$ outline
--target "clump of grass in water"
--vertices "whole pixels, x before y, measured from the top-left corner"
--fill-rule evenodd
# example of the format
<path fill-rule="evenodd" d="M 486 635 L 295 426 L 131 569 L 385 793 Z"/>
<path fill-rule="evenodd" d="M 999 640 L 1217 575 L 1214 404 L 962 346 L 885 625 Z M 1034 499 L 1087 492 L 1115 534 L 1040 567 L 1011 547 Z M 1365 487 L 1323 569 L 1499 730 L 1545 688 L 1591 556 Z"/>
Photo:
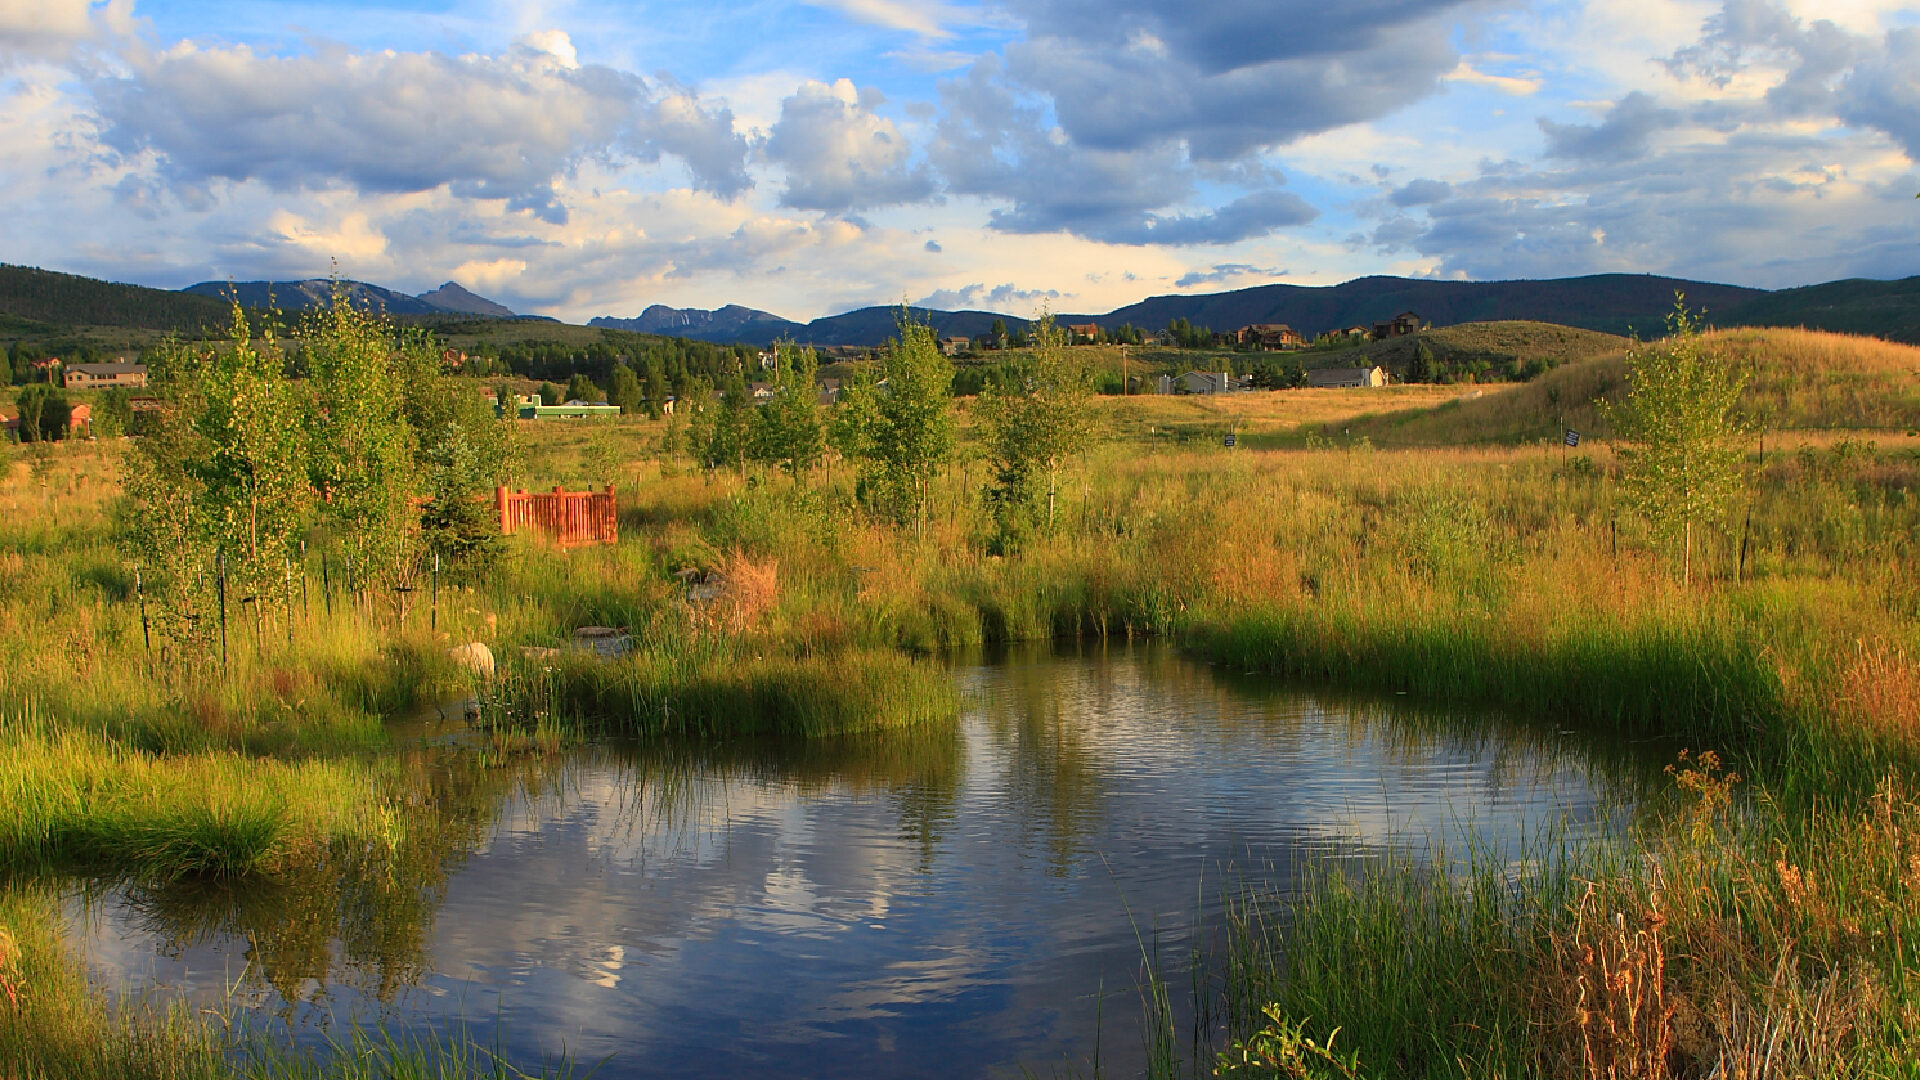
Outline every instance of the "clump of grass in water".
<path fill-rule="evenodd" d="M 0 803 L 9 809 L 0 819 L 0 868 L 21 871 L 52 867 L 96 869 L 162 879 L 194 874 L 242 875 L 270 869 L 297 850 L 349 839 L 392 845 L 397 839 L 398 821 L 380 799 L 371 768 L 362 762 L 262 760 L 216 751 L 155 755 L 121 745 L 93 732 L 65 729 L 32 715 L 0 718 Z"/>
<path fill-rule="evenodd" d="M 539 732 L 565 730 L 636 736 L 779 736 L 824 738 L 948 721 L 957 714 L 958 697 L 947 674 L 933 664 L 884 650 L 859 650 L 830 656 L 733 658 L 723 655 L 663 657 L 644 654 L 613 660 L 581 656 L 554 656 L 517 663 L 482 709 L 483 726 Z"/>

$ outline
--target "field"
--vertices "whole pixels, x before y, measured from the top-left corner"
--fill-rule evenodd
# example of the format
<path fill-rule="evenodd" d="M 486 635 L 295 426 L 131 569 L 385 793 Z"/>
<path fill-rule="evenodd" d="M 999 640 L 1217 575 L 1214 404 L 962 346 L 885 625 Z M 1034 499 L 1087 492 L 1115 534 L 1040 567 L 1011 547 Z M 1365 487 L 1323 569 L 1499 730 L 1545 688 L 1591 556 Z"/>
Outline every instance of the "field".
<path fill-rule="evenodd" d="M 598 733 L 726 735 L 749 722 L 797 735 L 943 723 L 956 704 L 927 653 L 960 644 L 1069 636 L 1153 636 L 1276 677 L 1513 708 L 1608 739 L 1653 737 L 1687 749 L 1666 812 L 1645 826 L 1638 859 L 1570 852 L 1525 881 L 1437 879 L 1409 868 L 1325 881 L 1316 902 L 1283 912 L 1248 898 L 1223 986 L 1232 1002 L 1228 1073 L 1297 1076 L 1377 1076 L 1730 1076 L 1770 1052 L 1775 1075 L 1898 1075 L 1914 1057 L 1920 994 L 1905 972 L 1920 939 L 1920 797 L 1911 784 L 1920 735 L 1920 439 L 1911 438 L 1920 350 L 1794 332 L 1730 333 L 1724 341 L 1754 363 L 1747 404 L 1806 449 L 1747 459 L 1739 504 L 1702 528 L 1691 582 L 1621 493 L 1619 459 L 1597 438 L 1563 455 L 1528 440 L 1585 423 L 1617 360 L 1583 360 L 1516 387 L 1427 386 L 1189 398 L 1098 398 L 1099 440 L 1066 474 L 1058 526 L 1005 557 L 988 553 L 978 415 L 962 414 L 963 454 L 936 476 L 922 536 L 864 512 L 844 461 L 801 473 L 701 468 L 667 449 L 668 423 L 634 418 L 605 426 L 523 425 L 520 485 L 613 484 L 623 493 L 619 545 L 566 552 L 517 538 L 496 571 L 422 597 L 352 598 L 327 592 L 321 550 L 288 575 L 301 600 L 276 617 L 236 610 L 225 660 L 146 645 L 137 579 L 113 538 L 121 443 L 8 447 L 0 496 L 0 803 L 23 809 L 0 832 L 0 1072 L 22 1075 L 215 1075 L 220 1034 L 202 1021 L 106 1010 L 62 964 L 44 884 L 60 873 L 162 880 L 188 875 L 295 877 L 330 858 L 426 843 L 437 827 L 393 759 L 382 719 L 408 704 L 476 690 L 445 649 L 468 640 L 487 643 L 503 668 L 482 720 L 502 762 Z M 550 655 L 584 625 L 628 627 L 637 650 L 611 662 Z"/>

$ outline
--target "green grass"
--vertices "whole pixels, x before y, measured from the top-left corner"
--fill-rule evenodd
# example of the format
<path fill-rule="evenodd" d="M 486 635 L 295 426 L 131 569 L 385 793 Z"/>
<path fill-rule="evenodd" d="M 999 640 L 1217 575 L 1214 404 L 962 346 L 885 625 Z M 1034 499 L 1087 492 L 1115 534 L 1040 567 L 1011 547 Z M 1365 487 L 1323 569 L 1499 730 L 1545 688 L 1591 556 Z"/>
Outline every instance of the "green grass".
<path fill-rule="evenodd" d="M 43 868 L 131 872 L 141 876 L 243 875 L 270 870 L 301 854 L 338 842 L 392 844 L 399 825 L 381 799 L 373 766 L 349 760 L 262 760 L 227 750 L 155 755 L 83 730 L 63 729 L 40 717 L 0 717 L 0 803 L 9 809 L 0 819 L 0 872 L 16 873 Z"/>

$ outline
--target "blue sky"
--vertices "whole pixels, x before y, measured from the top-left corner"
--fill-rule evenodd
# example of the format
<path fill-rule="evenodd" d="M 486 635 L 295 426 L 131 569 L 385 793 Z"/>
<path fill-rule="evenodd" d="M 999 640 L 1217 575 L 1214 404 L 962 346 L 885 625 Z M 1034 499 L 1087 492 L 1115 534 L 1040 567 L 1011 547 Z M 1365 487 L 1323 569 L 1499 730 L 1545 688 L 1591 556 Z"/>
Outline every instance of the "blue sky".
<path fill-rule="evenodd" d="M 0 226 L 0 259 L 173 288 L 201 280 L 342 274 L 420 292 L 451 278 L 520 310 L 570 318 L 739 302 L 798 319 L 897 300 L 1014 311 L 1100 312 L 1154 294 L 1287 282 L 1322 285 L 1374 273 L 1484 279 L 1641 271 L 1773 287 L 1846 277 L 1920 274 L 1920 19 L 1904 0 L 1211 0 L 846 0 L 679 3 L 393 3 L 0 0 L 0 179 L 12 211 Z"/>

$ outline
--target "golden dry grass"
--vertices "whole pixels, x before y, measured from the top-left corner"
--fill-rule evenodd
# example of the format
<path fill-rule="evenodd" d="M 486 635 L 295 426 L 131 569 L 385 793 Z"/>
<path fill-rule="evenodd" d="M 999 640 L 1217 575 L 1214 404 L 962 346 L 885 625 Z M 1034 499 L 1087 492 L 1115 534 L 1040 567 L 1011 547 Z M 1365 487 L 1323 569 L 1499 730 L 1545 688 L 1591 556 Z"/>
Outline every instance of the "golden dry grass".
<path fill-rule="evenodd" d="M 1773 430 L 1840 429 L 1898 433 L 1920 427 L 1920 348 L 1869 338 L 1806 330 L 1746 328 L 1707 334 L 1707 345 L 1750 374 L 1742 407 Z M 1468 388 L 1425 412 L 1393 410 L 1350 421 L 1356 435 L 1363 433 L 1377 443 L 1414 446 L 1485 442 L 1515 443 L 1557 437 L 1568 427 L 1597 438 L 1610 433 L 1595 404 L 1624 390 L 1624 355 L 1616 354 L 1559 367 L 1528 383 Z"/>

